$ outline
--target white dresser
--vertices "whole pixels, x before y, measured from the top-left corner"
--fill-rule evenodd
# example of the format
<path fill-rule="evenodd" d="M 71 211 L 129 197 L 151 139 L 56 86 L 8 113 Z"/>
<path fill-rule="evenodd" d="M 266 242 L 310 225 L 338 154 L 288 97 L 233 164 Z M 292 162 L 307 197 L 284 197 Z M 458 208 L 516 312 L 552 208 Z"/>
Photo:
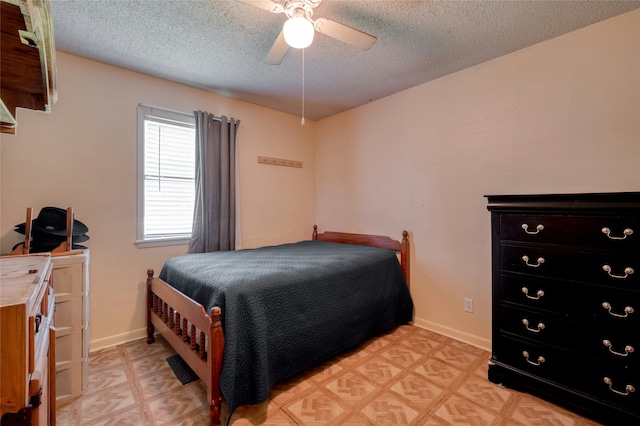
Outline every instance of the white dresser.
<path fill-rule="evenodd" d="M 56 334 L 56 387 L 57 401 L 62 402 L 82 394 L 87 390 L 88 377 L 89 327 L 89 250 L 86 249 L 77 254 L 52 257 L 53 269 L 53 285 L 56 304 L 55 322 Z"/>

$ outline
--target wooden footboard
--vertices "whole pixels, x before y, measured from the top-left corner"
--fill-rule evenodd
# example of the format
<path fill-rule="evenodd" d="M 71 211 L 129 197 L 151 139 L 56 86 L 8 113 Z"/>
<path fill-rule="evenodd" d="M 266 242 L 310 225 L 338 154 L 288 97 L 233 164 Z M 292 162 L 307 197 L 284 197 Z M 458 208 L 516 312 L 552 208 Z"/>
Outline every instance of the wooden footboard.
<path fill-rule="evenodd" d="M 219 380 L 223 357 L 224 337 L 220 319 L 222 310 L 218 307 L 212 307 L 210 314 L 207 314 L 203 306 L 176 290 L 159 278 L 154 278 L 154 271 L 150 268 L 147 272 L 147 343 L 153 343 L 155 329 L 159 332 L 206 385 L 209 404 L 211 425 L 220 425 L 220 418 L 222 397 L 219 386 Z"/>

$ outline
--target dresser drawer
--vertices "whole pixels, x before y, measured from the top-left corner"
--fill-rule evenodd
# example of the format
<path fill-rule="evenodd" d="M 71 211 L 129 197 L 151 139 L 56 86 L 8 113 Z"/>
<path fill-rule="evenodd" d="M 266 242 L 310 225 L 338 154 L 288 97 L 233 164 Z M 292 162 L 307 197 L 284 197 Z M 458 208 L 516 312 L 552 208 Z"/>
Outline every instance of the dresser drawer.
<path fill-rule="evenodd" d="M 543 379 L 568 386 L 583 386 L 581 375 L 573 368 L 578 358 L 573 354 L 548 346 L 514 338 L 502 335 L 494 344 L 493 351 L 493 360 L 502 363 L 529 374 L 537 376 Z"/>
<path fill-rule="evenodd" d="M 621 333 L 616 330 L 598 329 L 588 329 L 577 335 L 576 349 L 586 355 L 595 357 L 610 366 L 617 366 L 623 368 L 632 368 L 636 371 L 640 370 L 640 335 L 636 332 Z"/>
<path fill-rule="evenodd" d="M 503 306 L 498 308 L 498 320 L 501 333 L 507 333 L 532 340 L 539 343 L 556 346 L 565 346 L 565 342 L 569 336 L 570 327 L 562 317 L 548 313 L 539 313 L 511 307 Z"/>
<path fill-rule="evenodd" d="M 89 291 L 89 278 L 88 274 L 89 260 L 89 251 L 86 249 L 80 253 L 66 256 L 56 256 L 52 258 L 53 268 L 54 291 L 56 295 L 56 300 L 61 301 L 65 301 L 69 299 L 88 295 Z"/>
<path fill-rule="evenodd" d="M 637 370 L 630 370 L 605 364 L 585 364 L 580 366 L 578 373 L 582 375 L 583 379 L 576 389 L 597 398 L 611 403 L 628 410 L 636 411 L 640 405 L 640 376 Z"/>
<path fill-rule="evenodd" d="M 640 219 L 633 217 L 582 216 L 537 215 L 503 214 L 500 218 L 500 234 L 501 240 L 519 241 L 523 242 L 593 247 L 611 250 L 640 250 Z"/>
<path fill-rule="evenodd" d="M 592 389 L 601 388 L 601 395 L 605 396 L 611 391 L 601 385 L 604 381 L 604 377 L 608 377 L 615 383 L 619 384 L 624 382 L 623 389 L 630 383 L 637 389 L 636 393 L 640 393 L 640 386 L 638 382 L 640 378 L 640 370 L 635 366 L 630 367 L 617 363 L 605 362 L 584 356 L 578 353 L 568 351 L 560 347 L 554 347 L 504 335 L 500 338 L 500 342 L 494 347 L 493 360 L 506 364 L 523 371 L 546 379 L 591 392 Z"/>
<path fill-rule="evenodd" d="M 584 284 L 540 278 L 530 278 L 515 274 L 500 275 L 499 296 L 500 305 L 505 304 L 516 307 L 538 311 L 547 311 L 569 319 L 573 321 L 620 331 L 637 332 L 640 328 L 640 292 L 630 292 L 620 288 L 609 286 Z"/>
<path fill-rule="evenodd" d="M 541 313 L 502 305 L 498 310 L 498 319 L 500 326 L 500 333 L 514 337 L 526 339 L 536 343 L 573 352 L 582 357 L 589 358 L 621 367 L 640 369 L 640 336 L 636 329 L 620 330 L 613 327 L 609 329 L 597 327 L 593 324 L 578 323 L 563 317 L 546 313 Z"/>
<path fill-rule="evenodd" d="M 583 252 L 572 250 L 564 250 L 533 246 L 502 244 L 500 248 L 500 269 L 504 272 L 514 272 L 529 275 L 533 277 L 540 277 L 606 285 L 613 286 L 633 291 L 640 291 L 640 256 L 634 253 L 623 254 Z"/>
<path fill-rule="evenodd" d="M 33 351 L 35 361 L 36 360 L 43 357 L 48 353 L 50 344 L 49 333 L 50 330 L 53 326 L 53 314 L 55 310 L 55 302 L 53 294 L 50 290 L 51 288 L 47 286 L 47 294 L 50 296 L 45 298 L 42 301 L 48 303 L 48 307 L 46 311 L 49 314 L 40 313 L 30 319 L 30 326 L 35 327 L 32 329 L 34 342 Z"/>
<path fill-rule="evenodd" d="M 581 301 L 583 296 L 586 292 L 583 286 L 561 281 L 535 278 L 526 278 L 519 275 L 500 275 L 499 296 L 500 301 L 519 305 L 523 307 L 554 312 L 570 316 L 573 312 L 581 310 L 575 302 Z"/>
<path fill-rule="evenodd" d="M 88 296 L 84 296 L 72 298 L 68 298 L 63 301 L 58 300 L 56 295 L 56 306 L 55 325 L 59 335 L 64 334 L 87 327 L 89 318 L 88 310 L 89 306 L 88 301 Z"/>
<path fill-rule="evenodd" d="M 548 383 L 562 389 L 571 389 L 571 393 L 575 395 L 581 394 L 587 397 L 585 404 L 590 399 L 606 402 L 611 406 L 612 423 L 606 424 L 637 424 L 627 422 L 627 415 L 617 410 L 623 410 L 627 413 L 638 413 L 637 408 L 640 404 L 640 376 L 637 369 L 630 369 L 588 359 L 572 353 L 501 336 L 499 343 L 494 346 L 494 361 L 508 366 L 539 381 Z M 618 417 L 624 418 L 624 421 L 619 421 Z"/>
<path fill-rule="evenodd" d="M 592 303 L 588 307 L 588 312 L 593 313 L 593 320 L 602 327 L 607 329 L 630 333 L 637 333 L 640 328 L 640 296 L 633 294 L 628 297 L 618 294 L 617 297 L 595 296 Z"/>
<path fill-rule="evenodd" d="M 37 292 L 36 301 L 28 319 L 29 365 L 29 374 L 35 371 L 36 360 L 46 357 L 49 345 L 49 330 L 53 323 L 53 314 L 55 310 L 55 305 L 53 293 L 49 284 L 51 276 L 51 265 L 50 263 L 42 273 L 42 283 Z"/>

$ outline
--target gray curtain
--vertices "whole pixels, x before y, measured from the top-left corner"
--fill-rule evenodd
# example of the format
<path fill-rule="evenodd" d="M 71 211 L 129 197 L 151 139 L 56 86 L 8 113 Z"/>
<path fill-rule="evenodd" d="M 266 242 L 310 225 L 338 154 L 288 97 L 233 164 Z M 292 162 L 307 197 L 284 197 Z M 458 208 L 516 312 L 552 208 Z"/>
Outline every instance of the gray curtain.
<path fill-rule="evenodd" d="M 235 249 L 236 219 L 235 169 L 236 135 L 240 121 L 224 117 L 216 117 L 204 111 L 194 111 L 196 131 L 196 192 L 192 234 L 189 247 L 189 253 L 201 253 L 215 251 L 226 251 Z"/>

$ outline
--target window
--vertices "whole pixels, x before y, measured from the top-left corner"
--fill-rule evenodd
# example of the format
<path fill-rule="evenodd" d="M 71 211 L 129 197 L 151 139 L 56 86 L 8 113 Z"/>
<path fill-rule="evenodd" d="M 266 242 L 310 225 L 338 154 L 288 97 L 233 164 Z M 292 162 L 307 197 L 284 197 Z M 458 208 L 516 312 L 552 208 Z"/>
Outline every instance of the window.
<path fill-rule="evenodd" d="M 187 243 L 192 231 L 195 191 L 195 120 L 193 115 L 141 105 L 138 108 L 138 227 L 137 244 L 150 245 L 178 244 Z"/>

